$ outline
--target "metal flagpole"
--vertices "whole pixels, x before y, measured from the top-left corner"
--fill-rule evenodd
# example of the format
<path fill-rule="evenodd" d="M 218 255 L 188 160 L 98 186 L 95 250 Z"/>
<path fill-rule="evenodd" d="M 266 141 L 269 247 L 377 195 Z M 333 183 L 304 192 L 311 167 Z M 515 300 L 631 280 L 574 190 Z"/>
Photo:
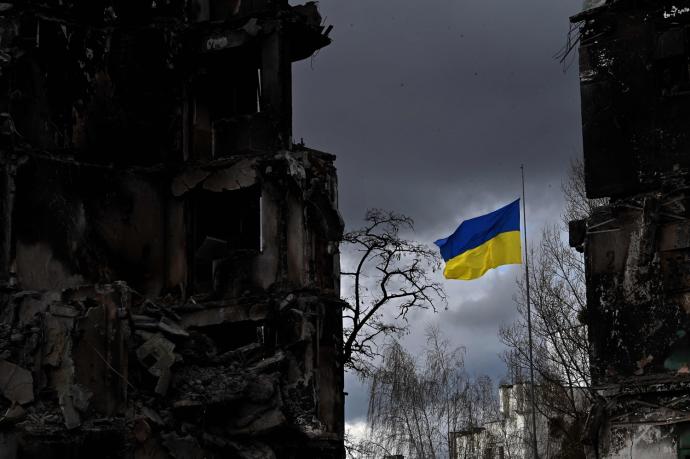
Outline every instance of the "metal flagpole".
<path fill-rule="evenodd" d="M 525 284 L 526 290 L 527 312 L 529 351 L 530 379 L 532 414 L 532 439 L 533 455 L 534 459 L 538 459 L 536 428 L 536 410 L 535 391 L 534 376 L 533 353 L 533 346 L 531 320 L 531 309 L 530 292 L 527 238 L 526 216 L 524 165 L 521 165 L 522 185 L 522 202 L 524 247 L 525 261 Z"/>

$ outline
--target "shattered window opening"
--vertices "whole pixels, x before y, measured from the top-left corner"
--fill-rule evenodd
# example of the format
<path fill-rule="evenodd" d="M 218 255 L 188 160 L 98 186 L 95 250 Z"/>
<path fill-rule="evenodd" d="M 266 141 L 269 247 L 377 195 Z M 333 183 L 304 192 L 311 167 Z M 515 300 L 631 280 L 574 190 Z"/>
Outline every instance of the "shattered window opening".
<path fill-rule="evenodd" d="M 249 52 L 255 48 L 243 49 L 222 52 L 224 57 L 217 56 L 197 79 L 194 85 L 193 104 L 194 110 L 192 132 L 192 150 L 194 158 L 205 159 L 228 156 L 237 152 L 238 146 L 244 144 L 246 134 L 233 127 L 237 125 L 244 126 L 247 119 L 261 112 L 261 86 L 259 65 Z M 245 59 L 250 64 L 237 67 L 228 67 L 225 60 L 232 56 L 238 56 Z"/>
<path fill-rule="evenodd" d="M 215 276 L 221 276 L 222 264 L 233 263 L 230 259 L 234 253 L 245 251 L 259 252 L 261 248 L 261 189 L 256 185 L 243 189 L 231 191 L 214 192 L 203 190 L 195 192 L 193 200 L 193 228 L 192 245 L 194 252 L 193 286 L 195 292 L 208 292 L 218 287 L 214 283 L 222 281 Z"/>

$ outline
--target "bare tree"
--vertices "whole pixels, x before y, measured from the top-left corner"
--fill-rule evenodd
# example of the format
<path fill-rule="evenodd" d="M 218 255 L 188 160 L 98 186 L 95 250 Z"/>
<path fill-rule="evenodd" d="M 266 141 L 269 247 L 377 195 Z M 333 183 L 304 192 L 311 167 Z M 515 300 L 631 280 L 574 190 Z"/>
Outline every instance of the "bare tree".
<path fill-rule="evenodd" d="M 378 355 L 376 340 L 379 336 L 400 334 L 407 329 L 407 314 L 414 309 L 436 309 L 437 305 L 446 305 L 446 295 L 441 285 L 431 279 L 430 274 L 437 272 L 441 265 L 437 250 L 402 237 L 401 232 L 414 230 L 412 218 L 392 212 L 374 209 L 367 212 L 365 218 L 366 225 L 362 228 L 345 234 L 343 251 L 347 255 L 351 253 L 355 261 L 351 270 L 345 270 L 340 274 L 351 283 L 344 288 L 351 294 L 343 316 L 344 324 L 344 360 L 346 368 L 352 369 L 365 376 L 369 373 L 373 359 Z"/>
<path fill-rule="evenodd" d="M 371 431 L 368 431 L 366 436 L 363 438 L 355 438 L 348 432 L 346 432 L 344 441 L 345 447 L 346 457 L 353 459 L 372 459 L 383 456 L 391 456 L 394 454 L 385 445 L 378 441 Z"/>
<path fill-rule="evenodd" d="M 551 426 L 560 430 L 563 437 L 562 457 L 583 457 L 584 453 L 579 441 L 586 414 L 587 401 L 594 397 L 590 385 L 590 379 L 587 329 L 580 319 L 586 307 L 584 258 L 581 254 L 570 248 L 564 240 L 562 228 L 553 224 L 543 230 L 539 244 L 529 255 L 534 356 L 533 361 L 538 387 L 536 393 L 538 410 L 552 420 Z M 508 349 L 503 356 L 513 382 L 521 382 L 529 366 L 528 350 L 526 293 L 524 279 L 519 279 L 519 294 L 517 298 L 519 317 L 514 323 L 501 328 L 499 336 Z M 574 162 L 567 180 L 563 186 L 566 204 L 563 222 L 585 218 L 599 205 L 604 203 L 600 200 L 588 200 L 585 194 L 583 166 L 581 162 Z"/>
<path fill-rule="evenodd" d="M 595 208 L 608 204 L 609 198 L 588 199 L 586 193 L 584 163 L 580 157 L 571 162 L 568 176 L 562 185 L 562 189 L 565 200 L 565 211 L 563 215 L 563 222 L 566 226 L 569 221 L 587 218 L 590 216 Z"/>
<path fill-rule="evenodd" d="M 373 438 L 388 450 L 414 458 L 449 458 L 449 448 L 453 445 L 452 438 L 455 432 L 481 426 L 497 417 L 497 401 L 494 384 L 489 377 L 470 378 L 464 368 L 464 348 L 452 348 L 437 328 L 428 328 L 427 333 L 427 345 L 419 359 L 412 356 L 396 341 L 389 342 L 385 347 L 381 364 L 372 374 L 371 379 L 368 421 Z"/>

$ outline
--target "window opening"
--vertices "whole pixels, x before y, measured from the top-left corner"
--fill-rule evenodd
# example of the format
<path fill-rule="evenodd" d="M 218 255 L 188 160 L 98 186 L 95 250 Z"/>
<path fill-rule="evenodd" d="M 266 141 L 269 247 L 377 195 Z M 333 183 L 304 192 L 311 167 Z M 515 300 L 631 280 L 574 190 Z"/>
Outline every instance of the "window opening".
<path fill-rule="evenodd" d="M 237 251 L 260 251 L 261 245 L 260 189 L 257 185 L 243 189 L 220 192 L 213 192 L 202 190 L 195 193 L 193 200 L 193 220 L 192 243 L 194 263 L 193 272 L 193 284 L 195 292 L 212 291 L 217 264 Z"/>

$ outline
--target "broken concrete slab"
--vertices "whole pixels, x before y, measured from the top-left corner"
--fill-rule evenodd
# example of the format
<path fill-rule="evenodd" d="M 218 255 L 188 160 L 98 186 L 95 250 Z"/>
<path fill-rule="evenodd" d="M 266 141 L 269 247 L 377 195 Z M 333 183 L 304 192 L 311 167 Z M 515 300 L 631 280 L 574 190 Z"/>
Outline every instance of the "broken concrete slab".
<path fill-rule="evenodd" d="M 162 434 L 163 444 L 168 450 L 171 456 L 176 459 L 203 459 L 205 456 L 197 440 L 190 435 L 182 436 L 172 433 Z"/>
<path fill-rule="evenodd" d="M 173 352 L 175 348 L 175 344 L 165 338 L 159 333 L 157 333 L 137 349 L 136 353 L 139 360 L 147 369 L 150 374 L 159 378 L 155 388 L 155 392 L 161 395 L 166 395 L 170 381 L 170 369 L 175 361 L 175 356 Z"/>
<path fill-rule="evenodd" d="M 209 176 L 212 172 L 199 169 L 200 168 L 192 168 L 194 169 L 189 169 L 174 179 L 171 186 L 173 196 L 178 197 L 195 188 L 198 184 Z"/>
<path fill-rule="evenodd" d="M 242 406 L 240 410 L 233 419 L 229 421 L 227 431 L 235 435 L 252 433 L 257 434 L 274 429 L 284 423 L 286 419 L 284 414 L 279 406 L 266 406 L 249 404 Z"/>
<path fill-rule="evenodd" d="M 0 418 L 0 427 L 5 426 L 9 426 L 21 421 L 26 417 L 26 410 L 20 405 L 14 402 L 6 411 Z M 0 457 L 4 457 L 1 454 Z"/>
<path fill-rule="evenodd" d="M 2 392 L 3 396 L 12 402 L 23 404 L 29 403 L 34 400 L 33 385 L 33 377 L 30 371 L 27 370 L 7 361 L 0 361 L 0 392 Z"/>
<path fill-rule="evenodd" d="M 72 306 L 61 304 L 55 303 L 50 305 L 49 311 L 52 315 L 61 317 L 70 318 L 74 318 L 80 315 L 81 311 L 76 308 Z"/>
<path fill-rule="evenodd" d="M 257 179 L 257 174 L 255 169 L 256 161 L 248 159 L 242 159 L 230 167 L 213 172 L 203 183 L 203 188 L 212 192 L 230 191 L 248 187 L 254 185 Z"/>
<path fill-rule="evenodd" d="M 225 363 L 234 362 L 238 362 L 242 364 L 248 364 L 256 361 L 260 359 L 265 349 L 263 345 L 259 343 L 251 343 L 236 349 L 228 351 L 218 356 L 217 361 Z"/>
<path fill-rule="evenodd" d="M 189 333 L 185 330 L 181 328 L 178 324 L 171 320 L 166 317 L 162 317 L 158 323 L 157 328 L 163 332 L 173 336 L 182 337 L 188 337 Z"/>
<path fill-rule="evenodd" d="M 68 350 L 70 339 L 70 335 L 73 325 L 73 320 L 68 318 L 54 316 L 52 313 L 47 313 L 44 318 L 44 332 L 43 355 L 43 364 L 51 366 L 56 368 L 60 366 L 64 355 Z"/>
<path fill-rule="evenodd" d="M 164 422 L 163 418 L 153 409 L 145 406 L 141 410 L 141 414 L 155 424 L 159 426 L 163 426 Z"/>
<path fill-rule="evenodd" d="M 81 425 L 81 419 L 79 414 L 76 410 L 73 402 L 72 395 L 68 392 L 59 395 L 59 403 L 60 409 L 63 415 L 65 427 L 69 430 L 75 429 Z"/>
<path fill-rule="evenodd" d="M 239 305 L 234 305 L 230 307 L 214 307 L 181 314 L 182 318 L 181 324 L 186 328 L 193 327 L 205 327 L 211 325 L 215 325 L 227 322 L 254 321 L 265 320 L 269 312 L 269 306 L 264 303 L 255 303 L 257 304 Z"/>
<path fill-rule="evenodd" d="M 121 318 L 121 311 L 126 311 L 128 299 L 127 290 L 119 285 L 109 286 L 99 286 L 95 293 L 95 298 L 84 300 L 94 305 L 86 310 L 85 315 L 78 319 L 75 334 L 77 339 L 72 340 L 73 348 L 71 354 L 74 370 L 74 382 L 79 383 L 93 394 L 91 402 L 97 411 L 111 416 L 123 408 L 127 400 L 128 389 L 130 385 L 128 377 L 129 365 L 129 354 L 127 344 L 130 334 L 129 321 Z"/>
<path fill-rule="evenodd" d="M 75 384 L 70 387 L 70 392 L 72 399 L 73 404 L 76 409 L 83 413 L 87 411 L 89 407 L 91 399 L 93 398 L 93 393 L 89 389 L 85 387 L 80 384 Z"/>
<path fill-rule="evenodd" d="M 13 299 L 16 304 L 19 322 L 21 324 L 27 325 L 34 321 L 37 314 L 43 313 L 48 309 L 51 299 L 52 298 L 47 298 L 39 292 L 21 292 L 23 293 L 16 294 Z"/>
<path fill-rule="evenodd" d="M 255 373 L 265 373 L 273 371 L 279 369 L 280 366 L 283 365 L 286 359 L 285 353 L 282 351 L 277 351 L 275 354 L 267 358 L 263 359 L 255 364 L 247 368 L 247 371 Z"/>
<path fill-rule="evenodd" d="M 136 314 L 132 314 L 131 317 L 135 329 L 142 330 L 158 330 L 158 322 L 159 322 L 156 318 L 145 315 Z"/>

